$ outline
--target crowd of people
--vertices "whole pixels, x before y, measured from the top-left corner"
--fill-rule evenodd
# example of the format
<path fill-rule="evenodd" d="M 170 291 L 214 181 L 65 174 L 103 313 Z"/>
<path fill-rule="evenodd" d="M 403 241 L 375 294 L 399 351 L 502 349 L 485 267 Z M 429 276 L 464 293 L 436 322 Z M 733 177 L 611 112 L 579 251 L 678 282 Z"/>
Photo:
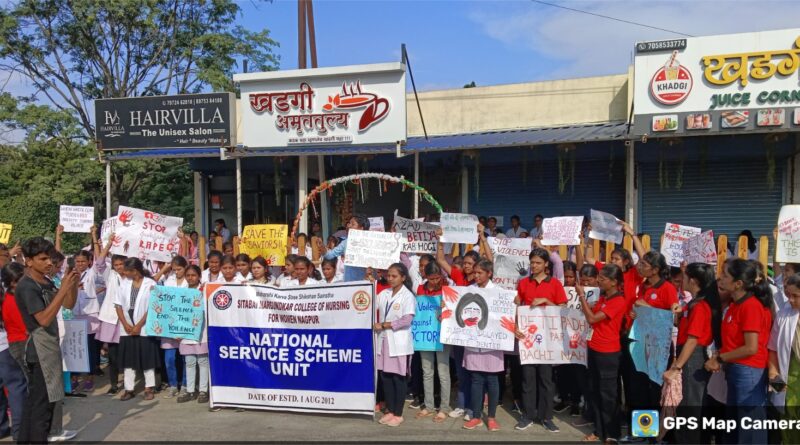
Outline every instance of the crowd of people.
<path fill-rule="evenodd" d="M 670 268 L 659 251 L 647 251 L 628 223 L 622 229 L 633 239 L 634 253 L 616 246 L 606 264 L 582 242 L 563 261 L 554 248 L 540 245 L 542 216 L 537 214 L 532 230 L 521 229 L 520 217 L 511 217 L 509 230 L 499 231 L 495 217 L 478 223 L 479 244 L 454 257 L 440 241 L 436 254 L 401 254 L 401 261 L 384 270 L 344 266 L 342 259 L 347 248 L 346 230 L 313 245 L 320 258 L 312 258 L 311 243 L 291 244 L 284 267 L 274 268 L 263 258 L 234 253 L 231 235 L 223 220 L 217 220 L 204 264 L 200 264 L 197 233 L 183 235 L 179 254 L 165 264 L 110 254 L 111 240 L 103 245 L 93 227 L 90 246 L 68 256 L 61 249 L 61 227 L 56 230 L 55 244 L 38 236 L 11 247 L 0 245 L 2 328 L 0 332 L 0 378 L 7 392 L 0 392 L 1 432 L 23 443 L 71 439 L 76 433 L 63 430 L 61 419 L 64 395 L 95 391 L 94 376 L 108 374 L 110 385 L 107 393 L 125 402 L 136 397 L 137 373 L 143 376 L 145 401 L 159 397 L 203 404 L 209 403 L 209 357 L 207 329 L 199 342 L 147 336 L 144 328 L 151 289 L 157 284 L 200 289 L 209 283 L 251 283 L 284 287 L 322 285 L 343 281 L 371 280 L 375 286 L 375 352 L 379 381 L 376 391 L 378 423 L 395 427 L 403 424 L 405 407 L 417 410 L 415 418 L 441 423 L 448 418 L 462 418 L 464 429 L 500 430 L 496 413 L 506 396 L 518 418 L 516 430 L 525 430 L 537 423 L 548 432 L 559 433 L 553 413 L 570 413 L 575 426 L 594 426 L 584 440 L 614 443 L 623 439 L 622 427 L 630 422 L 632 410 L 668 408 L 664 400 L 679 400 L 677 415 L 762 419 L 798 418 L 800 394 L 800 315 L 800 265 L 773 263 L 774 280 L 756 259 L 728 259 L 718 273 L 714 265 L 696 263 Z M 417 296 L 441 295 L 445 286 L 493 287 L 494 258 L 486 236 L 530 237 L 529 274 L 517 283 L 517 306 L 564 306 L 567 302 L 564 286 L 575 287 L 590 331 L 587 337 L 588 365 L 521 365 L 518 353 L 447 345 L 440 352 L 414 351 L 410 337 Z M 678 336 L 661 386 L 634 367 L 627 334 L 636 318 L 636 307 L 651 307 L 672 312 Z M 87 319 L 90 372 L 78 375 L 62 372 L 59 342 L 60 320 Z M 670 440 L 676 443 L 738 443 L 781 442 L 764 427 L 728 431 L 675 429 Z M 346 229 L 369 230 L 369 219 L 357 214 L 348 221 Z M 584 287 L 599 287 L 600 300 L 587 302 Z M 784 430 L 783 442 L 799 443 L 798 430 Z M 216 250 L 215 236 L 223 238 L 223 251 Z"/>

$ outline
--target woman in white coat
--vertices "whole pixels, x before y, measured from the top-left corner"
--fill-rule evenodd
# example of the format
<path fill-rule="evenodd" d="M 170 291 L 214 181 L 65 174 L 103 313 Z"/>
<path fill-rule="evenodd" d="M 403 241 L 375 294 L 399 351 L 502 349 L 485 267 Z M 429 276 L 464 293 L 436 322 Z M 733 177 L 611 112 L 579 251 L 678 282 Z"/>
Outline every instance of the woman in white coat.
<path fill-rule="evenodd" d="M 150 278 L 146 277 L 142 262 L 137 258 L 128 258 L 124 265 L 124 273 L 128 279 L 122 285 L 116 299 L 116 311 L 121 324 L 119 353 L 121 365 L 124 369 L 124 391 L 120 400 L 131 400 L 134 396 L 134 391 L 136 372 L 140 371 L 144 374 L 145 384 L 144 400 L 150 400 L 154 399 L 155 375 L 155 368 L 159 367 L 159 337 L 150 337 L 146 335 L 144 328 L 146 321 L 151 290 L 157 284 Z"/>
<path fill-rule="evenodd" d="M 106 394 L 115 395 L 119 390 L 119 378 L 120 364 L 119 352 L 120 324 L 116 309 L 116 302 L 117 296 L 121 290 L 123 283 L 127 281 L 124 271 L 124 264 L 126 257 L 119 255 L 113 255 L 111 261 L 112 267 L 106 269 L 105 279 L 106 285 L 106 293 L 98 317 L 100 324 L 96 337 L 97 341 L 108 344 L 108 367 L 110 387 Z"/>
<path fill-rule="evenodd" d="M 411 326 L 416 308 L 415 296 L 411 289 L 411 282 L 407 267 L 401 263 L 395 263 L 388 268 L 386 277 L 390 287 L 379 294 L 376 300 L 376 322 L 373 327 L 376 336 L 377 368 L 381 374 L 386 404 L 387 412 L 378 422 L 395 428 L 403 422 L 402 416 L 407 386 L 406 378 L 409 373 L 410 359 L 414 352 Z"/>
<path fill-rule="evenodd" d="M 773 324 L 768 346 L 769 354 L 769 378 L 771 386 L 777 391 L 772 393 L 772 404 L 782 411 L 785 419 L 800 419 L 800 372 L 800 337 L 797 333 L 800 326 L 800 275 L 792 275 L 784 282 L 784 291 L 787 301 L 777 314 Z M 800 431 L 790 428 L 782 431 L 783 443 L 800 443 Z"/>

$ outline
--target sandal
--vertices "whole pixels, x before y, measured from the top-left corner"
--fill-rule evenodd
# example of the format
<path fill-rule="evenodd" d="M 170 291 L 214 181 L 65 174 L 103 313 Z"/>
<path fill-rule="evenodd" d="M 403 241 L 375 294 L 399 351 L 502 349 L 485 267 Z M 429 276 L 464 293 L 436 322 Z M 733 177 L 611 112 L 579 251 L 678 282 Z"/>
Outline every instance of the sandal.
<path fill-rule="evenodd" d="M 432 411 L 428 411 L 428 410 L 424 408 L 416 414 L 415 418 L 417 419 L 421 419 L 427 417 L 428 417 L 434 414 Z"/>
<path fill-rule="evenodd" d="M 437 413 L 433 420 L 434 423 L 443 423 L 447 418 L 447 414 L 444 414 L 446 413 L 439 411 L 441 412 Z"/>
<path fill-rule="evenodd" d="M 155 397 L 154 392 L 152 388 L 148 389 L 145 389 L 144 394 L 144 400 L 149 401 L 154 399 Z"/>
<path fill-rule="evenodd" d="M 593 433 L 588 435 L 587 435 L 581 440 L 584 442 L 599 442 L 600 440 L 600 438 L 596 435 Z"/>
<path fill-rule="evenodd" d="M 125 401 L 130 400 L 134 398 L 134 392 L 125 390 L 127 391 L 123 391 L 123 393 L 121 397 L 120 398 L 121 401 Z"/>

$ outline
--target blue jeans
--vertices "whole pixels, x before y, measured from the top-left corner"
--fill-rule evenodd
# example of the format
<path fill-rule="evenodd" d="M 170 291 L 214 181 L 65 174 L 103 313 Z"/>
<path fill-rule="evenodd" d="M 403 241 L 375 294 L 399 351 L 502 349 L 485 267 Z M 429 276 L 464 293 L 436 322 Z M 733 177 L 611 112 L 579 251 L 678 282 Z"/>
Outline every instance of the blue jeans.
<path fill-rule="evenodd" d="M 18 433 L 22 419 L 24 402 L 27 395 L 27 381 L 25 375 L 17 362 L 11 355 L 8 349 L 0 352 L 0 385 L 5 386 L 8 391 L 8 397 L 6 397 L 0 387 L 0 407 L 2 419 L 0 423 L 0 434 L 5 434 L 8 430 L 8 418 L 6 414 L 6 407 L 10 404 L 12 419 L 12 423 L 10 431 L 15 441 L 18 437 Z"/>
<path fill-rule="evenodd" d="M 495 418 L 499 397 L 499 379 L 497 373 L 492 373 L 475 371 L 471 371 L 472 384 L 471 391 L 471 403 L 474 418 L 481 418 L 482 413 L 484 388 L 486 387 L 488 391 L 488 418 Z"/>
<path fill-rule="evenodd" d="M 168 377 L 168 383 L 170 387 L 177 388 L 178 386 L 178 371 L 177 367 L 182 364 L 182 359 L 177 348 L 172 349 L 164 349 L 165 365 Z M 187 387 L 186 376 L 186 372 L 183 372 L 182 387 Z"/>
<path fill-rule="evenodd" d="M 463 367 L 464 346 L 453 346 L 454 358 L 458 380 L 457 399 L 457 408 L 464 409 L 466 413 L 472 416 L 472 411 L 470 402 L 471 384 L 472 386 L 470 372 Z"/>
<path fill-rule="evenodd" d="M 734 363 L 726 365 L 725 373 L 727 384 L 727 413 L 729 418 L 737 419 L 737 427 L 726 436 L 725 443 L 736 444 L 763 444 L 768 442 L 768 431 L 761 429 L 745 429 L 741 427 L 741 418 L 748 417 L 755 419 L 766 419 L 767 380 L 767 370 Z"/>

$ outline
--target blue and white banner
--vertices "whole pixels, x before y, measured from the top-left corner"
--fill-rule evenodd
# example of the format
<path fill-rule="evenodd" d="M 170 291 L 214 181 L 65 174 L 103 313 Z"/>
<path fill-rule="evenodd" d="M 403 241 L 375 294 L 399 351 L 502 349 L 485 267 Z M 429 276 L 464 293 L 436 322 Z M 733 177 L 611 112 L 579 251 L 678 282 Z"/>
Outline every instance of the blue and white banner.
<path fill-rule="evenodd" d="M 373 316 L 373 288 L 368 281 L 319 286 L 286 288 L 247 284 L 207 286 L 208 308 L 208 331 L 211 385 L 211 406 L 239 407 L 257 409 L 373 415 L 375 379 L 372 326 Z"/>

